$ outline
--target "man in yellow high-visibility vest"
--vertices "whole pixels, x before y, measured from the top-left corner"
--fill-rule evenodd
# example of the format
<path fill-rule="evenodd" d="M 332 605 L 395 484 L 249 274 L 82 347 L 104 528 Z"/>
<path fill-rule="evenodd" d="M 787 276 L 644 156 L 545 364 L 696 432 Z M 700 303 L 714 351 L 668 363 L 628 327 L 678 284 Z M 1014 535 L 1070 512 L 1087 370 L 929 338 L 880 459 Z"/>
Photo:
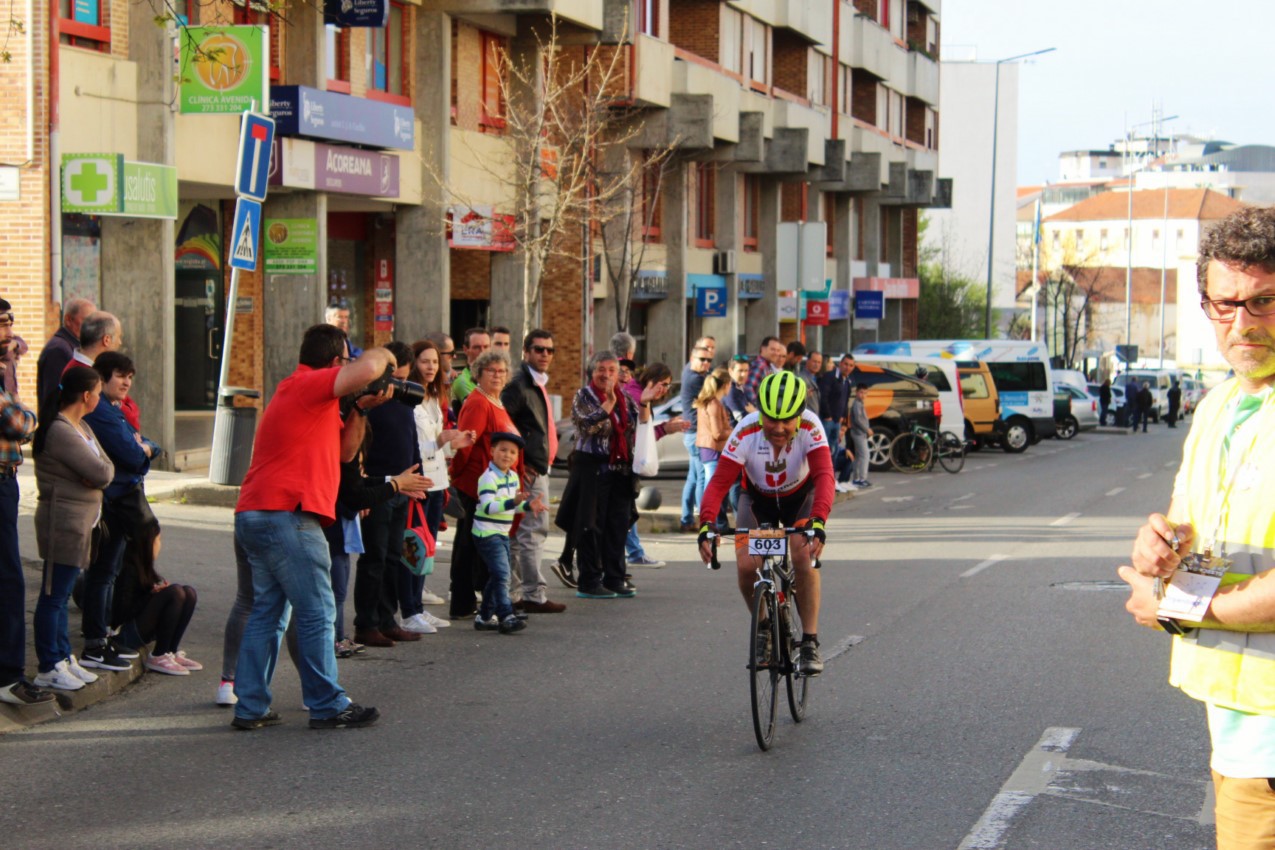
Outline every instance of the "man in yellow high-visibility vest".
<path fill-rule="evenodd" d="M 1206 395 L 1193 419 L 1167 513 L 1151 515 L 1135 539 L 1131 565 L 1119 568 L 1120 575 L 1132 588 L 1127 608 L 1140 624 L 1174 633 L 1169 682 L 1205 704 L 1212 744 L 1211 764 L 1216 798 L 1218 850 L 1275 850 L 1275 497 L 1275 292 L 1275 208 L 1247 208 L 1224 219 L 1202 241 L 1197 267 L 1201 306 L 1215 328 L 1219 348 L 1235 375 Z M 1157 617 L 1162 581 L 1172 582 L 1180 563 L 1194 554 L 1224 568 L 1226 572 L 1198 622 Z"/>

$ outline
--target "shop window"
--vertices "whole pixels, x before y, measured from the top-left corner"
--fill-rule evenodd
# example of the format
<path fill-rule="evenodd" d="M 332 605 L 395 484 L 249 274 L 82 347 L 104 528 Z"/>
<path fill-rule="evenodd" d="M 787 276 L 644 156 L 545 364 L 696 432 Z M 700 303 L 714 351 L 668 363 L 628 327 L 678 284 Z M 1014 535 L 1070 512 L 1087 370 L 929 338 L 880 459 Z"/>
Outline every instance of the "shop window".
<path fill-rule="evenodd" d="M 747 252 L 755 252 L 759 250 L 760 213 L 761 197 L 761 179 L 755 175 L 743 175 L 743 227 L 742 240 L 743 250 Z"/>
<path fill-rule="evenodd" d="M 269 43 L 270 81 L 279 82 L 282 76 L 282 30 L 283 22 L 271 13 L 268 6 L 260 0 L 234 0 L 233 23 L 237 25 L 252 25 L 269 27 Z"/>
<path fill-rule="evenodd" d="M 60 42 L 66 45 L 104 52 L 110 51 L 109 4 L 101 0 L 58 0 Z"/>
<path fill-rule="evenodd" d="M 369 98 L 410 106 L 411 101 L 407 82 L 409 77 L 407 66 L 410 24 L 406 7 L 399 2 L 391 2 L 387 27 L 368 29 L 369 73 L 367 84 Z"/>
<path fill-rule="evenodd" d="M 481 36 L 482 67 L 481 72 L 481 101 L 480 128 L 485 132 L 502 132 L 505 126 L 505 104 L 502 77 L 507 49 L 503 38 L 482 31 Z"/>
<path fill-rule="evenodd" d="M 351 90 L 350 57 L 350 46 L 351 34 L 349 29 L 327 24 L 325 30 L 325 61 L 328 90 L 349 94 Z"/>
<path fill-rule="evenodd" d="M 693 171 L 695 184 L 694 231 L 694 242 L 697 247 L 714 248 L 715 170 L 711 163 L 697 163 Z"/>

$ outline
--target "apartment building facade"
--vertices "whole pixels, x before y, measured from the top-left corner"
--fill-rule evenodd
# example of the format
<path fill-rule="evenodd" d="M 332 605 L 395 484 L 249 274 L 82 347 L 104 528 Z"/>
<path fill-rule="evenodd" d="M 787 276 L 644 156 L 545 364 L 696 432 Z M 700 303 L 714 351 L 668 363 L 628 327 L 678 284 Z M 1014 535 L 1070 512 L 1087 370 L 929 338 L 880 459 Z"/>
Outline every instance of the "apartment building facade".
<path fill-rule="evenodd" d="M 847 350 L 858 339 L 908 335 L 916 316 L 916 225 L 919 208 L 946 205 L 952 186 L 937 179 L 939 0 L 794 0 L 790 2 L 695 0 L 382 0 L 379 26 L 329 24 L 312 5 L 277 12 L 252 0 L 187 1 L 160 27 L 151 6 L 111 0 L 29 6 L 25 37 L 10 45 L 12 61 L 0 65 L 0 238 L 6 239 L 4 289 L 33 352 L 21 369 L 24 391 L 33 392 L 35 355 L 58 324 L 58 304 L 81 294 L 120 316 L 139 371 L 135 386 L 146 430 L 173 448 L 179 466 L 198 467 L 206 456 L 222 356 L 231 358 L 229 383 L 269 392 L 293 367 L 300 335 L 334 298 L 350 305 L 355 342 L 367 345 L 482 324 L 523 325 L 521 258 L 496 227 L 458 228 L 458 213 L 500 221 L 511 200 L 497 167 L 506 143 L 499 57 L 536 51 L 536 30 L 552 15 L 572 45 L 623 50 L 626 86 L 617 103 L 643 123 L 630 155 L 661 145 L 673 147 L 657 193 L 654 226 L 641 229 L 642 263 L 628 324 L 645 359 L 680 364 L 694 335 L 715 335 L 721 352 L 752 351 L 763 336 L 801 337 L 831 351 Z M 264 219 L 270 226 L 256 271 L 239 273 L 236 302 L 228 304 L 238 116 L 182 113 L 177 86 L 191 71 L 176 59 L 191 26 L 250 25 L 268 33 L 267 94 L 279 123 Z M 566 396 L 578 385 L 580 365 L 617 327 L 599 239 L 586 227 L 577 239 L 578 261 L 547 264 L 534 323 L 553 328 L 559 351 L 553 391 Z M 67 201 L 83 183 L 83 162 L 96 154 L 132 165 L 130 181 L 172 181 L 174 197 L 152 207 L 100 213 Z M 854 330 L 848 315 L 854 291 L 884 290 L 887 312 L 876 331 Z M 802 299 L 786 234 L 822 234 L 817 264 L 806 250 L 803 277 L 827 282 Z M 230 352 L 219 342 L 228 310 L 236 317 Z M 448 190 L 465 186 L 464 207 Z"/>

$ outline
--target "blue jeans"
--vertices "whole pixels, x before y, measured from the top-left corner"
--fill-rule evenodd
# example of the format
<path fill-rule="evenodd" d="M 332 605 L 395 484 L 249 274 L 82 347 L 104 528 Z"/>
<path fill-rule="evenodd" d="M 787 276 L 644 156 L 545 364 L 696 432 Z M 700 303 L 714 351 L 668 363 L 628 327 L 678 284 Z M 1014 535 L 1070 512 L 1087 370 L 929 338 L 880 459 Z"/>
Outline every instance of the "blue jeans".
<path fill-rule="evenodd" d="M 698 450 L 695 444 L 696 435 L 693 429 L 683 433 L 683 441 L 689 457 L 689 463 L 687 477 L 682 493 L 681 512 L 681 522 L 685 525 L 696 521 L 696 500 L 702 491 L 705 482 L 703 465 L 699 459 Z"/>
<path fill-rule="evenodd" d="M 52 671 L 56 665 L 71 656 L 71 648 L 68 631 L 68 602 L 74 585 L 80 574 L 80 568 L 62 564 L 46 563 L 44 583 L 39 595 L 33 618 L 34 636 L 39 672 L 44 673 Z"/>
<path fill-rule="evenodd" d="M 402 617 L 406 619 L 423 612 L 422 597 L 427 576 L 414 574 L 410 569 L 400 562 L 397 566 L 396 574 L 399 609 Z M 441 523 L 443 503 L 446 491 L 432 491 L 422 505 L 424 509 L 425 523 L 437 542 L 438 530 Z"/>
<path fill-rule="evenodd" d="M 626 539 L 625 547 L 626 555 L 626 560 L 630 562 L 646 559 L 646 554 L 640 540 L 636 522 L 630 526 Z"/>
<path fill-rule="evenodd" d="M 823 419 L 822 423 L 830 452 L 831 456 L 835 461 L 840 445 L 840 425 L 837 420 L 827 419 Z"/>
<path fill-rule="evenodd" d="M 495 534 L 483 537 L 473 536 L 474 546 L 487 569 L 487 580 L 478 614 L 485 619 L 489 619 L 493 614 L 500 620 L 515 613 L 508 591 L 510 571 L 510 549 L 508 536 L 503 534 Z"/>
<path fill-rule="evenodd" d="M 130 530 L 125 524 L 115 520 L 108 506 L 104 508 L 104 518 L 108 533 L 102 541 L 96 558 L 85 572 L 83 591 L 82 630 L 87 646 L 100 645 L 107 637 L 115 583 L 123 562 L 127 542 L 126 532 Z"/>
<path fill-rule="evenodd" d="M 294 615 L 298 644 L 298 665 L 304 702 L 315 719 L 334 717 L 351 703 L 337 681 L 336 657 L 333 650 L 335 607 L 331 581 L 328 545 L 315 515 L 301 512 L 267 511 L 246 511 L 235 515 L 235 535 L 251 569 L 254 602 L 241 642 L 235 680 L 236 716 L 250 720 L 267 714 L 272 698 L 270 687 L 290 609 Z"/>
<path fill-rule="evenodd" d="M 19 488 L 16 476 L 0 477 L 0 688 L 21 680 L 24 674 L 26 641 L 25 628 L 25 581 L 19 547 L 18 523 Z"/>

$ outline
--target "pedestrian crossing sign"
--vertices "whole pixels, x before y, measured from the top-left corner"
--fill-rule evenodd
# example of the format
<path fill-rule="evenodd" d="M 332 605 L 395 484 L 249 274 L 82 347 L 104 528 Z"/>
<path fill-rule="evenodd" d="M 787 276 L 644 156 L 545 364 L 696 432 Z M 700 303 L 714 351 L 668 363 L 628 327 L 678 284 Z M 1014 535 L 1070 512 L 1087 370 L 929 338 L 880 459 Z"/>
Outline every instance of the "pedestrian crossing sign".
<path fill-rule="evenodd" d="M 232 268 L 247 271 L 255 271 L 257 267 L 258 250 L 262 207 L 261 203 L 241 197 L 237 200 L 233 226 L 231 232 L 231 249 L 230 264 Z"/>

